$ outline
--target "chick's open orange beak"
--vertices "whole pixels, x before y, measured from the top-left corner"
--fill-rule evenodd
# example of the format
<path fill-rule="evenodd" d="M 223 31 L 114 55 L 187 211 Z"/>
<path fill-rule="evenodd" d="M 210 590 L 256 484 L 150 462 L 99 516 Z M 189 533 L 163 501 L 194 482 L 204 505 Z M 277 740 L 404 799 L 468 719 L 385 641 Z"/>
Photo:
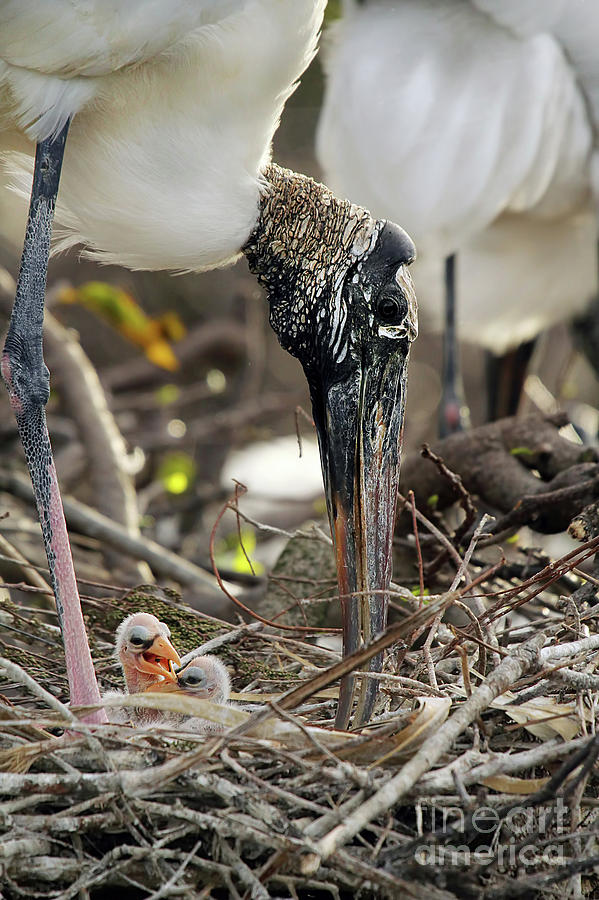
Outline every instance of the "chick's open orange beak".
<path fill-rule="evenodd" d="M 175 681 L 165 680 L 154 682 L 145 689 L 145 692 L 181 693 L 183 691 L 175 677 Z"/>
<path fill-rule="evenodd" d="M 181 664 L 180 656 L 167 638 L 161 636 L 157 636 L 150 647 L 138 656 L 135 663 L 136 668 L 140 671 L 161 676 L 167 681 L 176 683 L 175 664 L 178 668 Z"/>

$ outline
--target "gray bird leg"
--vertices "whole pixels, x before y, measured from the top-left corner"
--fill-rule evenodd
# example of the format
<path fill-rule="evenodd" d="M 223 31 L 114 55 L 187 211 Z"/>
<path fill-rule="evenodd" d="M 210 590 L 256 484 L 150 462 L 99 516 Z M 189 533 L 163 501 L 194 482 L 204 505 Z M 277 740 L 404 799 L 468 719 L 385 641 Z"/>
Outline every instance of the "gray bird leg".
<path fill-rule="evenodd" d="M 85 629 L 56 472 L 46 423 L 45 406 L 49 397 L 49 372 L 43 360 L 42 339 L 45 292 L 52 224 L 68 127 L 68 122 L 57 136 L 37 144 L 32 190 L 24 246 L 11 320 L 2 356 L 1 369 L 24 449 L 38 511 L 64 645 L 71 700 L 72 705 L 87 705 L 101 702 Z M 104 709 L 87 716 L 87 722 L 107 722 Z"/>
<path fill-rule="evenodd" d="M 458 339 L 456 325 L 456 294 L 455 283 L 456 255 L 454 254 L 445 259 L 445 325 L 443 335 L 443 357 L 442 392 L 439 421 L 439 433 L 441 437 L 469 428 L 470 424 L 468 409 L 465 402 L 459 362 Z"/>

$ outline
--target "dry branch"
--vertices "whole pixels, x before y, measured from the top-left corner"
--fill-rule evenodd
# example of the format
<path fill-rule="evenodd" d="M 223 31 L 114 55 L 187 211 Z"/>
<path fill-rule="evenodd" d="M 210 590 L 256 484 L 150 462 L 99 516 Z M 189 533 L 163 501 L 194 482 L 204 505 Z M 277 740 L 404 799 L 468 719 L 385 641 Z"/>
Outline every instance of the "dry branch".
<path fill-rule="evenodd" d="M 527 524 L 542 532 L 556 532 L 566 529 L 574 516 L 595 499 L 599 490 L 597 455 L 594 450 L 576 445 L 562 437 L 558 431 L 569 421 L 563 413 L 545 417 L 535 415 L 519 418 L 508 418 L 445 438 L 433 446 L 434 454 L 442 460 L 446 468 L 457 475 L 468 493 L 478 497 L 493 509 L 506 515 L 506 519 L 495 524 L 493 533 Z M 433 504 L 435 509 L 440 510 L 464 497 L 459 482 L 417 453 L 406 458 L 402 468 L 401 484 L 403 493 L 413 489 L 419 507 L 425 511 Z"/>
<path fill-rule="evenodd" d="M 141 535 L 137 536 L 130 534 L 126 528 L 71 497 L 62 497 L 65 515 L 69 528 L 100 540 L 126 553 L 134 558 L 146 561 L 158 575 L 174 579 L 183 585 L 192 585 L 205 591 L 221 596 L 214 577 L 203 569 L 175 554 L 152 540 Z M 27 502 L 34 503 L 29 480 L 15 472 L 0 469 L 0 489 L 11 493 Z"/>
<path fill-rule="evenodd" d="M 539 635 L 524 645 L 510 657 L 505 658 L 484 683 L 480 685 L 463 705 L 416 754 L 401 770 L 350 816 L 346 821 L 323 836 L 313 848 L 320 860 L 325 860 L 337 849 L 350 840 L 374 819 L 398 803 L 424 773 L 430 770 L 469 724 L 488 708 L 492 700 L 506 690 L 537 662 L 539 651 L 544 641 L 544 635 Z"/>

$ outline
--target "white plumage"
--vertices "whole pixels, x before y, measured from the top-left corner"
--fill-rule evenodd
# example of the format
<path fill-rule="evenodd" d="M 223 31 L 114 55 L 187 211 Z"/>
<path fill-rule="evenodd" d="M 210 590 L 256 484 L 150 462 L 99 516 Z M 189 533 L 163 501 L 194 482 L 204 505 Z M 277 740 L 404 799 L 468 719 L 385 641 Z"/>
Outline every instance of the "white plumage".
<path fill-rule="evenodd" d="M 376 0 L 362 5 L 346 4 L 346 13 L 330 35 L 327 58 L 327 90 L 318 135 L 318 152 L 328 181 L 336 192 L 350 195 L 380 215 L 401 220 L 414 238 L 420 255 L 413 274 L 425 321 L 437 329 L 442 325 L 444 257 L 459 250 L 457 290 L 460 334 L 498 352 L 534 336 L 540 329 L 581 310 L 597 290 L 596 209 L 592 198 L 594 130 L 599 119 L 599 69 L 595 44 L 599 33 L 599 7 L 577 0 Z"/>
<path fill-rule="evenodd" d="M 101 260 L 144 269 L 200 270 L 226 264 L 236 257 L 257 221 L 261 170 L 269 158 L 271 141 L 285 102 L 314 53 L 325 6 L 324 0 L 178 0 L 166 3 L 155 0 L 52 0 L 43 5 L 33 0 L 1 0 L 0 5 L 0 81 L 4 118 L 26 129 L 35 141 L 54 133 L 74 114 L 66 149 L 57 213 L 60 249 L 82 241 Z"/>
<path fill-rule="evenodd" d="M 414 257 L 413 243 L 403 230 L 334 195 L 325 186 L 269 163 L 271 141 L 285 102 L 314 53 L 326 0 L 176 0 L 172 3 L 142 0 L 0 0 L 0 115 L 38 142 L 25 243 L 13 312 L 2 359 L 2 370 L 29 464 L 50 567 L 53 571 L 73 703 L 95 703 L 98 693 L 81 612 L 43 409 L 50 388 L 41 350 L 44 290 L 55 199 L 64 248 L 81 241 L 98 259 L 145 269 L 200 270 L 228 264 L 242 251 L 267 294 L 271 324 L 282 346 L 299 359 L 308 377 L 318 433 L 331 526 L 339 542 L 337 563 L 340 592 L 353 595 L 344 605 L 344 649 L 347 654 L 385 627 L 390 559 L 409 346 L 416 333 L 416 304 L 406 267 Z M 367 720 L 374 704 L 376 683 L 366 680 L 360 689 L 355 721 Z M 354 697 L 351 677 L 341 683 L 338 725 L 349 723 Z M 383 663 L 380 656 L 369 662 L 374 671 Z"/>

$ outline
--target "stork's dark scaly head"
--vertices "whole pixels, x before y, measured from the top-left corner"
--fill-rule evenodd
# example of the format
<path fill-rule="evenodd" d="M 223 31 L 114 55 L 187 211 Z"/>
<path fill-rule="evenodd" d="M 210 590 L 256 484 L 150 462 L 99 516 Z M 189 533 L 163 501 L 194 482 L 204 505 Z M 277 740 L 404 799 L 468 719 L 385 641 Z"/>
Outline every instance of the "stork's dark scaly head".
<path fill-rule="evenodd" d="M 345 652 L 350 653 L 385 627 L 388 589 L 391 575 L 391 550 L 410 343 L 417 336 L 417 307 L 411 279 L 406 268 L 415 256 L 414 245 L 406 233 L 391 222 L 373 219 L 366 210 L 335 198 L 329 190 L 311 180 L 271 165 L 265 171 L 267 183 L 263 196 L 259 223 L 244 250 L 252 270 L 266 289 L 270 306 L 270 322 L 284 348 L 301 361 L 309 384 L 320 449 L 330 522 L 336 549 L 339 588 L 342 596 Z M 351 710 L 353 691 L 351 679 L 342 686 L 337 724 L 346 726 Z M 377 684 L 372 682 L 362 691 L 357 719 L 369 716 Z M 380 668 L 381 659 L 373 661 L 373 669 Z"/>

